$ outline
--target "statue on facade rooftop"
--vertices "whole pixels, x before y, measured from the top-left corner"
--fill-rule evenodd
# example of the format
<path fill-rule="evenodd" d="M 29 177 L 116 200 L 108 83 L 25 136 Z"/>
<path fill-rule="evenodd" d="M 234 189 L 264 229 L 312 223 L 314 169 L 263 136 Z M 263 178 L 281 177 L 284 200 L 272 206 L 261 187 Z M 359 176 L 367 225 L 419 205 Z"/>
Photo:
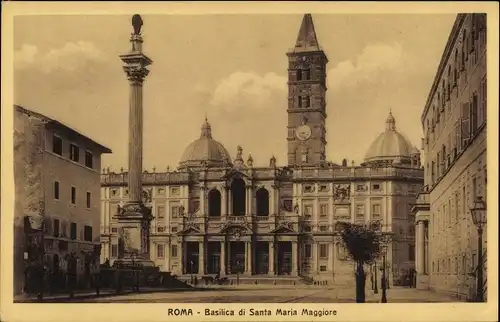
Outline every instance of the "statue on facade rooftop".
<path fill-rule="evenodd" d="M 140 35 L 141 28 L 143 24 L 143 21 L 140 15 L 138 14 L 134 14 L 132 18 L 132 24 L 134 31 L 134 35 Z"/>

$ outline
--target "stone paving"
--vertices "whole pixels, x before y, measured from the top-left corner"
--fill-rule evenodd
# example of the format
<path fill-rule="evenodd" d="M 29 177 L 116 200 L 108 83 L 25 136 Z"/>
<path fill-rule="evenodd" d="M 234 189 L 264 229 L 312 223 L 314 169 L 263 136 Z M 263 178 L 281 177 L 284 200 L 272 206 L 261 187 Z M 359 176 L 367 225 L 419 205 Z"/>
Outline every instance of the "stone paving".
<path fill-rule="evenodd" d="M 259 287 L 242 285 L 238 286 L 221 288 L 215 288 L 211 290 L 178 292 L 162 292 L 131 294 L 88 299 L 84 302 L 115 303 L 123 302 L 134 303 L 355 303 L 355 295 L 354 290 L 346 288 L 306 287 Z M 426 291 L 407 288 L 392 288 L 387 291 L 388 303 L 426 303 L 449 302 L 458 302 L 458 300 L 452 296 Z M 373 294 L 373 291 L 367 289 L 366 296 L 366 302 L 371 303 L 376 303 L 380 302 L 381 296 L 381 291 L 377 294 Z"/>

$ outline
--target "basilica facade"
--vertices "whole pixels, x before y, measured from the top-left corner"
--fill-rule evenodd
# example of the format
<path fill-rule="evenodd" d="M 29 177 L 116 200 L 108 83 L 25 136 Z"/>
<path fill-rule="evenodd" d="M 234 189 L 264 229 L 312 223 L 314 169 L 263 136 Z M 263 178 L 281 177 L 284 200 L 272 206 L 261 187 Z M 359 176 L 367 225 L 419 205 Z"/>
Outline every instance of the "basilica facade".
<path fill-rule="evenodd" d="M 327 56 L 319 46 L 311 15 L 306 14 L 303 18 L 295 47 L 288 54 L 288 108 L 283 115 L 288 117 L 288 150 L 287 165 L 280 166 L 272 155 L 267 166 L 257 166 L 250 155 L 246 156 L 239 146 L 234 157 L 213 137 L 211 126 L 207 120 L 202 124 L 200 137 L 187 145 L 176 170 L 164 172 L 146 172 L 142 174 L 143 200 L 152 210 L 154 218 L 151 223 L 150 246 L 151 258 L 160 269 L 179 276 L 195 274 L 199 276 L 214 274 L 230 276 L 238 274 L 244 277 L 308 277 L 317 280 L 332 280 L 338 283 L 353 282 L 354 269 L 335 229 L 337 222 L 380 223 L 381 231 L 391 236 L 387 250 L 387 264 L 390 280 L 395 284 L 403 272 L 414 267 L 414 219 L 410 209 L 423 183 L 424 174 L 420 162 L 420 152 L 396 128 L 396 119 L 389 113 L 383 130 L 368 149 L 364 162 L 359 166 L 349 165 L 345 159 L 340 165 L 326 161 L 326 74 Z M 118 256 L 119 229 L 115 217 L 116 211 L 127 199 L 128 172 L 113 173 L 108 170 L 101 174 L 101 241 L 102 245 L 101 260 L 113 262 Z"/>

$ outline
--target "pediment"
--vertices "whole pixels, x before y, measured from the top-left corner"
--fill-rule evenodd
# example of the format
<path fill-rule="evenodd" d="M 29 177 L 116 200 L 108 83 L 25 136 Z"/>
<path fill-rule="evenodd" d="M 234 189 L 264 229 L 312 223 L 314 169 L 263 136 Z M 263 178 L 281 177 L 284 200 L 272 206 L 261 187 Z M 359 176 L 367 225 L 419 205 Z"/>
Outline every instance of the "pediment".
<path fill-rule="evenodd" d="M 198 227 L 197 227 L 193 225 L 188 225 L 182 230 L 177 234 L 186 235 L 193 235 L 200 234 L 201 232 Z"/>
<path fill-rule="evenodd" d="M 221 229 L 219 233 L 222 234 L 230 234 L 228 235 L 234 234 L 238 235 L 239 234 L 241 235 L 252 234 L 252 230 L 250 228 L 243 224 L 235 223 L 228 223 L 230 224 L 225 224 Z"/>
<path fill-rule="evenodd" d="M 285 225 L 279 225 L 279 226 L 275 228 L 275 229 L 271 231 L 271 233 L 280 234 L 285 234 L 296 233 L 291 226 Z"/>
<path fill-rule="evenodd" d="M 251 179 L 247 174 L 242 171 L 238 170 L 240 169 L 235 169 L 233 168 L 225 174 L 222 178 L 228 180 L 226 179 L 231 179 L 240 178 L 245 180 L 246 179 Z"/>

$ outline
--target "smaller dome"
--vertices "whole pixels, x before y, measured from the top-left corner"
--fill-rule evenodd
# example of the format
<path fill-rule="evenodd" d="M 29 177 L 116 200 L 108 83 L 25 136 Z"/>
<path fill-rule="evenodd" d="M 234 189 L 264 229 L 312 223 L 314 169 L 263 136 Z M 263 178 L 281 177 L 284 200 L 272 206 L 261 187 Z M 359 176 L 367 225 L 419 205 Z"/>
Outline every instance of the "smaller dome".
<path fill-rule="evenodd" d="M 390 111 L 385 123 L 386 124 L 385 131 L 378 136 L 369 147 L 365 156 L 365 163 L 378 162 L 386 162 L 398 164 L 410 164 L 410 156 L 416 148 L 412 144 L 404 135 L 396 130 L 396 120 Z"/>
<path fill-rule="evenodd" d="M 212 138 L 211 125 L 205 117 L 205 121 L 202 126 L 200 138 L 189 144 L 184 151 L 179 164 L 179 168 L 192 167 L 201 167 L 205 166 L 210 167 L 220 167 L 232 164 L 230 156 L 228 152 L 222 144 Z"/>

